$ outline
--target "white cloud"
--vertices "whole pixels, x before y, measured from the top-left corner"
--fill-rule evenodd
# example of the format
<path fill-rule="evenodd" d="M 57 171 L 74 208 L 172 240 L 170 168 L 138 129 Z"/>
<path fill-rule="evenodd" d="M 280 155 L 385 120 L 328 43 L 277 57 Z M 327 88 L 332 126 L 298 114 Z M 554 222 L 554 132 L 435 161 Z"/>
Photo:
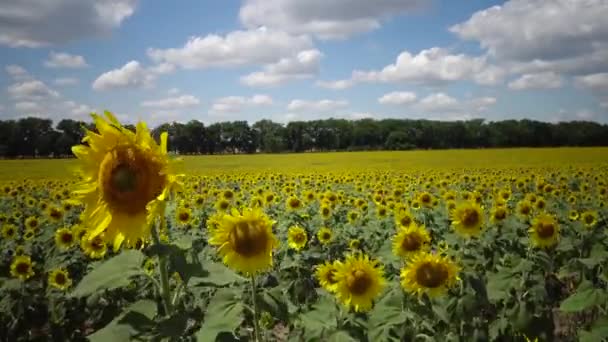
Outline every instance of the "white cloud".
<path fill-rule="evenodd" d="M 473 116 L 485 111 L 496 103 L 497 99 L 493 97 L 477 97 L 464 100 L 460 100 L 442 92 L 438 92 L 430 94 L 413 104 L 411 108 L 421 112 L 423 114 L 427 114 L 427 117 L 431 117 L 435 119 L 454 120 L 464 120 L 471 119 Z"/>
<path fill-rule="evenodd" d="M 603 73 L 591 74 L 590 75 L 580 76 L 575 79 L 575 81 L 579 86 L 598 92 L 604 92 L 608 93 L 608 71 Z"/>
<path fill-rule="evenodd" d="M 605 69 L 608 65 L 608 13 L 608 2 L 604 0 L 539 0 L 535 1 L 521 0 L 511 0 L 500 6 L 494 6 L 475 13 L 465 22 L 453 26 L 449 29 L 463 39 L 478 41 L 491 55 L 503 61 L 515 62 L 513 69 L 525 73 L 548 71 L 579 73 L 583 71 L 590 72 L 595 69 Z"/>
<path fill-rule="evenodd" d="M 597 113 L 585 108 L 586 109 L 582 109 L 578 110 L 575 114 L 575 117 L 580 120 L 590 121 L 595 119 L 597 115 Z"/>
<path fill-rule="evenodd" d="M 326 99 L 315 101 L 311 101 L 298 99 L 294 99 L 288 104 L 287 109 L 294 112 L 302 111 L 321 112 L 326 112 L 334 110 L 348 106 L 348 101 L 344 100 L 332 100 Z"/>
<path fill-rule="evenodd" d="M 19 102 L 16 102 L 14 106 L 17 111 L 23 113 L 38 113 L 42 112 L 42 107 L 39 103 L 31 101 L 23 101 Z"/>
<path fill-rule="evenodd" d="M 334 0 L 330 1 L 316 0 L 301 1 L 297 0 L 247 0 L 241 8 L 239 14 L 240 21 L 248 28 L 254 28 L 262 26 L 286 31 L 297 34 L 313 34 L 322 39 L 342 39 L 357 33 L 370 31 L 379 28 L 383 19 L 413 11 L 421 8 L 425 2 L 421 0 Z"/>
<path fill-rule="evenodd" d="M 497 99 L 494 97 L 478 97 L 480 98 L 475 98 L 471 99 L 468 103 L 474 111 L 479 112 L 485 111 L 486 110 L 497 102 Z"/>
<path fill-rule="evenodd" d="M 264 28 L 254 30 L 229 32 L 225 37 L 213 34 L 202 37 L 191 37 L 182 48 L 156 49 L 152 48 L 147 51 L 150 58 L 159 63 L 163 62 L 189 69 L 216 67 L 226 67 L 275 63 L 285 56 L 293 56 L 302 50 L 309 49 L 312 45 L 311 38 L 304 36 L 294 36 L 282 31 L 271 30 Z"/>
<path fill-rule="evenodd" d="M 58 86 L 71 86 L 75 85 L 79 83 L 79 80 L 76 78 L 56 78 L 53 83 Z"/>
<path fill-rule="evenodd" d="M 120 68 L 111 70 L 102 74 L 93 82 L 92 86 L 94 90 L 107 90 L 116 88 L 139 87 L 149 87 L 157 77 L 158 73 L 153 69 L 147 69 L 141 66 L 139 62 L 134 60 L 127 63 Z"/>
<path fill-rule="evenodd" d="M 439 93 L 430 94 L 422 99 L 417 103 L 417 108 L 426 111 L 449 111 L 454 110 L 458 108 L 460 104 L 458 100 L 444 93 L 439 92 Z"/>
<path fill-rule="evenodd" d="M 158 100 L 151 100 L 142 102 L 140 106 L 146 107 L 164 109 L 172 109 L 190 107 L 200 104 L 200 100 L 194 96 L 190 95 L 183 95 L 175 97 L 170 97 Z"/>
<path fill-rule="evenodd" d="M 215 100 L 210 109 L 210 113 L 216 115 L 218 114 L 239 112 L 247 108 L 256 107 L 269 106 L 273 105 L 273 100 L 269 95 L 258 94 L 251 97 L 235 96 L 231 96 L 220 98 Z"/>
<path fill-rule="evenodd" d="M 27 70 L 22 67 L 18 65 L 7 65 L 6 67 L 5 65 L 5 70 L 13 80 L 18 81 L 22 81 L 26 80 L 31 79 L 31 77 L 27 71 Z"/>
<path fill-rule="evenodd" d="M 248 86 L 275 86 L 291 80 L 304 79 L 311 78 L 319 73 L 319 64 L 322 54 L 319 50 L 312 49 L 299 52 L 295 57 L 287 58 L 283 58 L 277 62 L 264 66 L 263 71 L 254 72 L 241 78 L 241 83 Z"/>
<path fill-rule="evenodd" d="M 49 57 L 49 59 L 44 62 L 44 66 L 51 68 L 83 68 L 88 66 L 83 56 L 77 55 L 73 55 L 66 53 L 57 52 L 51 51 Z"/>
<path fill-rule="evenodd" d="M 508 87 L 513 90 L 541 89 L 551 89 L 560 88 L 563 84 L 563 78 L 558 74 L 554 72 L 543 72 L 541 73 L 529 74 L 525 74 L 521 76 L 517 79 L 509 83 Z"/>
<path fill-rule="evenodd" d="M 37 80 L 30 80 L 28 81 L 20 82 L 12 84 L 8 88 L 8 92 L 11 97 L 15 99 L 39 99 L 51 97 L 57 97 L 59 96 L 57 92 L 49 88 L 44 82 Z"/>
<path fill-rule="evenodd" d="M 391 92 L 384 95 L 377 100 L 381 104 L 401 105 L 413 103 L 417 97 L 415 93 L 411 92 Z"/>
<path fill-rule="evenodd" d="M 344 80 L 326 81 L 320 80 L 315 83 L 318 87 L 335 90 L 341 90 L 349 88 L 353 86 L 354 82 L 351 80 Z"/>
<path fill-rule="evenodd" d="M 168 95 L 175 95 L 179 93 L 180 93 L 180 89 L 178 88 L 174 87 L 172 88 L 171 88 L 167 91 Z"/>
<path fill-rule="evenodd" d="M 111 30 L 117 27 L 127 18 L 133 14 L 138 0 L 55 0 L 51 1 L 45 0 L 3 0 L 0 4 L 0 45 L 7 45 L 11 47 L 38 47 L 48 45 L 65 43 L 91 36 L 101 36 L 109 34 Z"/>

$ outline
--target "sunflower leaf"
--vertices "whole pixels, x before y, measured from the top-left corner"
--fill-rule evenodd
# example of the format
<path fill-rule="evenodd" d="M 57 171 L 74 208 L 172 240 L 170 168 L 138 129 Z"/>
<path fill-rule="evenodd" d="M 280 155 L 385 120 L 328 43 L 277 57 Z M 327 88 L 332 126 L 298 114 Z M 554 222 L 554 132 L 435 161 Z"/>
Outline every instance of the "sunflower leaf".
<path fill-rule="evenodd" d="M 203 272 L 197 276 L 191 277 L 190 281 L 193 286 L 208 286 L 208 285 L 220 287 L 235 283 L 242 283 L 248 280 L 241 276 L 222 264 L 208 260 L 204 260 L 202 263 Z"/>
<path fill-rule="evenodd" d="M 560 310 L 566 312 L 578 312 L 597 305 L 601 305 L 606 299 L 606 294 L 601 290 L 593 287 L 593 284 L 587 280 L 583 280 L 575 292 L 561 303 Z"/>
<path fill-rule="evenodd" d="M 85 276 L 76 287 L 72 293 L 72 296 L 79 297 L 87 296 L 101 290 L 109 290 L 129 285 L 131 277 L 145 274 L 141 266 L 145 256 L 140 252 L 135 250 L 126 250 L 121 253 L 101 263 Z"/>
<path fill-rule="evenodd" d="M 228 332 L 232 333 L 240 325 L 243 318 L 243 312 L 244 306 L 242 302 L 238 297 L 233 289 L 223 288 L 217 291 L 211 300 L 207 308 L 204 319 L 203 325 L 196 335 L 197 341 L 202 342 L 215 342 L 217 335 L 223 332 Z"/>
<path fill-rule="evenodd" d="M 151 300 L 141 300 L 126 308 L 124 312 L 103 328 L 86 337 L 92 342 L 115 341 L 126 341 L 136 334 L 143 334 L 152 332 L 155 326 L 153 319 L 156 314 L 157 304 Z"/>

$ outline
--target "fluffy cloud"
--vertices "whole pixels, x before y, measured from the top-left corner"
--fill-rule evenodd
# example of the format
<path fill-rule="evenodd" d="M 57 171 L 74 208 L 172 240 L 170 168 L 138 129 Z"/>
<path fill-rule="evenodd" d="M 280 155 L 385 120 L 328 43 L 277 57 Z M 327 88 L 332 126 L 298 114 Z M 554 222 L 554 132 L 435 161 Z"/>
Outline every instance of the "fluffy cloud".
<path fill-rule="evenodd" d="M 416 107 L 424 111 L 451 111 L 457 109 L 460 104 L 458 100 L 442 92 L 428 95 L 422 99 L 417 103 Z"/>
<path fill-rule="evenodd" d="M 415 93 L 411 92 L 392 92 L 384 95 L 378 99 L 379 104 L 401 105 L 413 103 L 417 97 Z"/>
<path fill-rule="evenodd" d="M 159 75 L 168 73 L 174 70 L 173 66 L 169 64 L 162 64 L 149 68 L 145 68 L 137 61 L 132 60 L 120 68 L 111 70 L 100 75 L 92 84 L 93 89 L 98 90 L 106 90 L 118 88 L 124 88 L 133 87 L 137 88 L 142 87 L 150 87 Z"/>
<path fill-rule="evenodd" d="M 311 78 L 319 73 L 319 64 L 322 54 L 319 50 L 312 49 L 299 52 L 295 57 L 289 58 L 283 58 L 275 63 L 269 64 L 264 67 L 263 71 L 254 72 L 241 78 L 241 83 L 248 86 L 275 86 L 291 80 L 306 79 Z"/>
<path fill-rule="evenodd" d="M 88 66 L 83 56 L 77 55 L 73 55 L 66 53 L 50 52 L 49 59 L 44 62 L 44 66 L 51 68 L 82 68 Z"/>
<path fill-rule="evenodd" d="M 71 86 L 75 85 L 79 83 L 79 80 L 76 78 L 56 78 L 53 83 L 58 86 Z"/>
<path fill-rule="evenodd" d="M 161 109 L 170 109 L 190 107 L 200 104 L 200 100 L 194 96 L 190 95 L 180 95 L 182 96 L 163 98 L 165 99 L 145 101 L 141 103 L 141 106 L 145 107 Z"/>
<path fill-rule="evenodd" d="M 31 79 L 31 77 L 27 71 L 22 67 L 18 65 L 7 65 L 6 67 L 5 65 L 5 70 L 13 80 L 17 81 L 21 81 L 29 79 Z"/>
<path fill-rule="evenodd" d="M 514 62 L 513 67 L 515 71 L 524 72 L 558 71 L 575 73 L 601 69 L 608 67 L 608 33 L 608 3 L 604 0 L 586 0 L 582 1 L 562 0 L 511 0 L 500 6 L 494 6 L 475 13 L 465 22 L 453 26 L 449 29 L 463 39 L 478 41 L 491 55 L 503 61 Z"/>
<path fill-rule="evenodd" d="M 326 81 L 320 80 L 315 83 L 318 87 L 335 90 L 341 90 L 349 88 L 353 86 L 354 82 L 351 80 L 346 80 Z"/>
<path fill-rule="evenodd" d="M 432 85 L 450 81 L 471 80 L 481 84 L 494 84 L 501 81 L 504 73 L 498 66 L 489 65 L 485 57 L 473 57 L 462 54 L 452 54 L 446 49 L 436 47 L 421 51 L 414 55 L 407 51 L 403 51 L 397 58 L 395 62 L 379 70 L 362 71 L 354 70 L 350 80 L 334 81 L 333 85 L 340 84 L 345 87 L 360 82 L 406 82 L 418 84 Z"/>
<path fill-rule="evenodd" d="M 212 34 L 204 37 L 191 37 L 183 47 L 166 49 L 148 49 L 147 53 L 151 59 L 160 63 L 164 62 L 184 68 L 191 69 L 215 67 L 226 67 L 248 65 L 255 65 L 275 63 L 285 56 L 293 56 L 302 51 L 311 47 L 312 43 L 309 37 L 303 36 L 294 36 L 282 31 L 270 30 L 263 27 L 255 30 L 235 31 L 222 36 Z"/>
<path fill-rule="evenodd" d="M 542 72 L 544 73 L 526 74 L 522 75 L 517 79 L 509 83 L 508 87 L 513 90 L 541 89 L 550 89 L 559 88 L 563 85 L 563 80 L 561 76 L 554 72 Z"/>
<path fill-rule="evenodd" d="M 21 99 L 37 100 L 52 97 L 57 97 L 59 96 L 57 92 L 51 89 L 43 82 L 39 80 L 29 80 L 27 81 L 14 83 L 7 88 L 9 95 L 13 98 L 18 100 Z"/>
<path fill-rule="evenodd" d="M 334 110 L 348 106 L 348 101 L 344 100 L 332 100 L 326 99 L 315 101 L 311 101 L 298 99 L 294 99 L 286 106 L 289 111 L 299 112 L 299 111 L 322 112 L 326 112 Z"/>
<path fill-rule="evenodd" d="M 210 112 L 211 114 L 215 114 L 232 113 L 239 112 L 247 108 L 265 106 L 270 106 L 274 103 L 271 97 L 267 95 L 258 94 L 251 97 L 235 96 L 230 96 L 216 99 L 212 105 Z"/>
<path fill-rule="evenodd" d="M 325 39 L 345 38 L 357 33 L 369 31 L 380 27 L 382 19 L 409 12 L 421 8 L 425 2 L 421 0 L 378 0 L 374 1 L 362 0 L 335 0 L 331 1 L 317 0 L 300 1 L 296 0 L 246 0 L 239 13 L 240 20 L 246 27 L 253 28 L 264 26 L 271 28 L 283 30 L 297 34 L 313 34 L 320 38 Z"/>
<path fill-rule="evenodd" d="M 575 78 L 575 83 L 578 87 L 590 90 L 597 98 L 599 102 L 599 106 L 604 109 L 608 109 L 608 72 L 603 72 L 605 73 L 600 73 L 581 76 Z"/>
<path fill-rule="evenodd" d="M 80 39 L 85 37 L 107 35 L 112 29 L 117 27 L 127 18 L 133 14 L 138 0 L 56 0 L 52 1 L 42 0 L 5 0 L 0 3 L 0 44 L 12 47 L 37 47 L 54 44 L 60 44 Z"/>
<path fill-rule="evenodd" d="M 473 115 L 477 115 L 485 111 L 497 102 L 496 98 L 492 97 L 478 97 L 462 100 L 453 97 L 442 92 L 439 92 L 430 94 L 411 105 L 411 108 L 430 118 L 436 119 L 455 120 L 462 120 L 471 119 Z"/>

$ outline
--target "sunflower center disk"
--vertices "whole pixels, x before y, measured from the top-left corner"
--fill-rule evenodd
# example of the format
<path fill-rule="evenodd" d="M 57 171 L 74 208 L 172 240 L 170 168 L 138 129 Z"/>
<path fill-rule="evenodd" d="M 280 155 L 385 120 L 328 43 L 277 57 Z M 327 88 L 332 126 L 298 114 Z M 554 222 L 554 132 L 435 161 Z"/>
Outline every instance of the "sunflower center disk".
<path fill-rule="evenodd" d="M 539 237 L 544 239 L 549 238 L 553 236 L 555 232 L 555 228 L 553 224 L 549 223 L 542 223 L 538 225 L 537 233 Z"/>
<path fill-rule="evenodd" d="M 462 217 L 463 217 L 462 221 L 465 226 L 470 227 L 475 226 L 479 221 L 479 214 L 476 210 L 468 208 L 464 210 Z"/>
<path fill-rule="evenodd" d="M 268 237 L 264 230 L 255 223 L 238 222 L 230 233 L 230 241 L 234 249 L 237 253 L 246 257 L 255 256 L 265 249 L 267 243 Z"/>
<path fill-rule="evenodd" d="M 62 242 L 67 243 L 71 243 L 73 241 L 73 237 L 72 234 L 64 233 L 61 237 Z"/>
<path fill-rule="evenodd" d="M 29 264 L 25 263 L 18 263 L 16 266 L 16 270 L 18 274 L 26 274 L 29 272 L 30 266 Z"/>
<path fill-rule="evenodd" d="M 356 295 L 361 295 L 365 293 L 369 289 L 372 284 L 372 280 L 368 273 L 362 270 L 355 270 L 348 276 L 347 283 L 350 292 Z"/>
<path fill-rule="evenodd" d="M 415 273 L 417 283 L 427 288 L 435 288 L 443 285 L 448 277 L 448 271 L 444 266 L 431 263 L 426 263 L 419 266 Z"/>
<path fill-rule="evenodd" d="M 64 285 L 66 282 L 66 276 L 62 273 L 57 273 L 55 276 L 55 283 L 59 285 Z"/>
<path fill-rule="evenodd" d="M 402 242 L 401 246 L 404 251 L 415 251 L 419 249 L 422 243 L 421 242 L 419 237 L 413 234 L 410 234 L 405 236 Z"/>

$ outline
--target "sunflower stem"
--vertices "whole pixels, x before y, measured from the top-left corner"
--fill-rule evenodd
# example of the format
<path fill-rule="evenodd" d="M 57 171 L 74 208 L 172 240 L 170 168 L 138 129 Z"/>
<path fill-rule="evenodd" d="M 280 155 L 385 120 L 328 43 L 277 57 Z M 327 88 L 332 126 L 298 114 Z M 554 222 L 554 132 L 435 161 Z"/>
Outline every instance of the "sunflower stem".
<path fill-rule="evenodd" d="M 160 253 L 159 258 L 159 264 L 160 286 L 160 292 L 163 306 L 165 311 L 165 315 L 170 316 L 172 313 L 172 305 L 170 289 L 169 283 L 168 268 L 168 260 L 166 255 Z M 156 226 L 153 226 L 151 230 L 153 240 L 155 245 L 161 245 L 160 238 Z"/>
<path fill-rule="evenodd" d="M 253 274 L 250 279 L 251 279 L 251 291 L 253 306 L 253 313 L 254 329 L 255 341 L 258 342 L 262 342 L 261 333 L 259 325 L 259 310 L 256 295 L 256 284 L 255 277 Z"/>

